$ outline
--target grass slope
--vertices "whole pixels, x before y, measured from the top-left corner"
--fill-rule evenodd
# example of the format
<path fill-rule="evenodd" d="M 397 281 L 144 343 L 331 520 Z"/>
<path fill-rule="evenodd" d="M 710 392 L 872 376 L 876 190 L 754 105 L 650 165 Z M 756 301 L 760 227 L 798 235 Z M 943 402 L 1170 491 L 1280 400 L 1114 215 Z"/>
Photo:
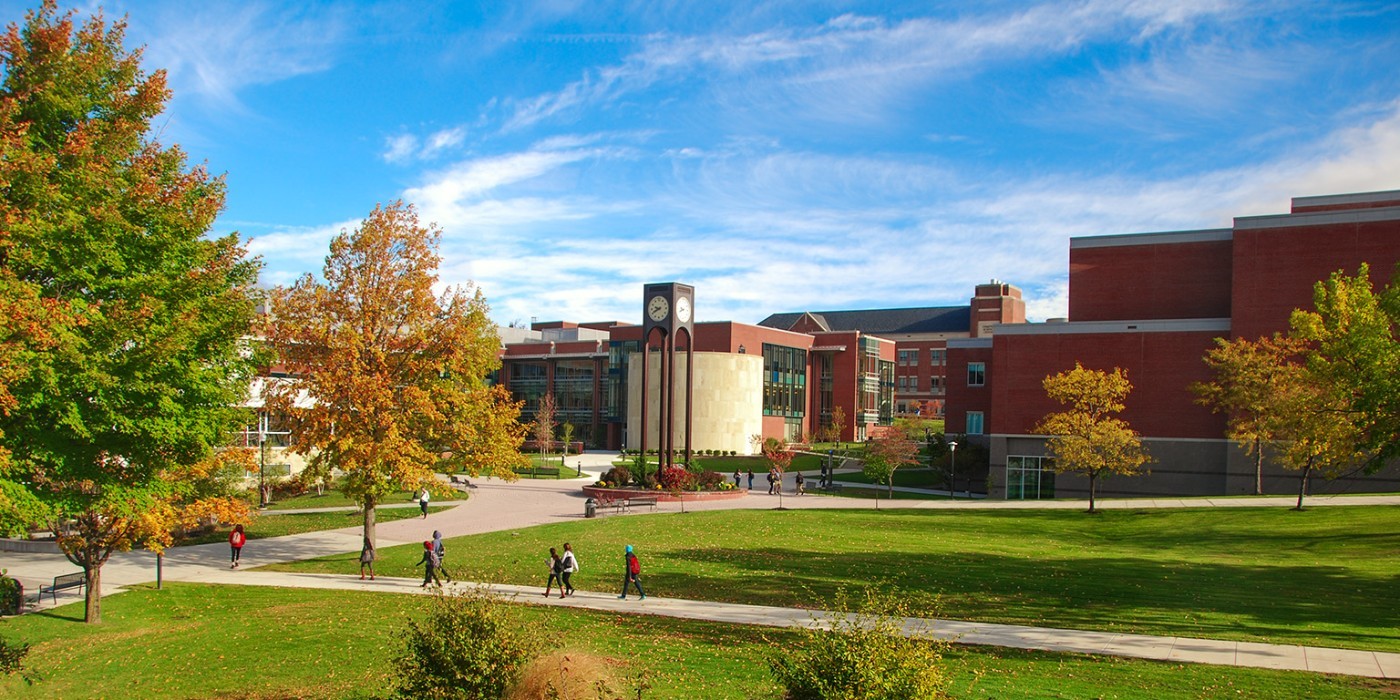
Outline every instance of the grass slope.
<path fill-rule="evenodd" d="M 146 588 L 105 600 L 102 625 L 81 624 L 81 604 L 0 621 L 0 636 L 34 645 L 26 665 L 42 677 L 33 687 L 14 676 L 0 677 L 0 698 L 160 697 L 165 698 L 386 698 L 396 634 L 426 601 L 422 597 L 379 593 L 174 584 L 161 591 Z M 953 649 L 945 658 L 954 698 L 1106 698 L 1154 700 L 1180 698 L 1311 698 L 1322 700 L 1393 697 L 1395 682 L 1313 674 L 969 647 Z M 557 645 L 623 660 L 629 674 L 644 673 L 651 688 L 641 697 L 651 700 L 710 698 L 778 698 L 762 662 L 767 652 L 793 644 L 796 636 L 789 631 L 641 616 L 520 607 L 521 622 L 538 628 Z"/>
<path fill-rule="evenodd" d="M 1280 508 L 1115 510 L 1092 516 L 1076 511 L 908 511 L 717 511 L 604 518 L 458 538 L 448 541 L 448 564 L 456 578 L 544 585 L 546 549 L 571 541 L 583 566 L 574 583 L 580 589 L 608 591 L 619 587 L 623 544 L 637 545 L 649 591 L 666 596 L 772 605 L 818 607 L 840 586 L 860 586 L 875 582 L 940 593 L 947 618 L 1079 629 L 1399 651 L 1400 509 L 1391 507 L 1330 507 L 1298 512 Z M 410 577 L 419 552 L 407 547 L 380 549 L 379 572 Z M 357 570 L 353 553 L 325 559 L 271 567 L 286 570 L 348 573 Z"/>

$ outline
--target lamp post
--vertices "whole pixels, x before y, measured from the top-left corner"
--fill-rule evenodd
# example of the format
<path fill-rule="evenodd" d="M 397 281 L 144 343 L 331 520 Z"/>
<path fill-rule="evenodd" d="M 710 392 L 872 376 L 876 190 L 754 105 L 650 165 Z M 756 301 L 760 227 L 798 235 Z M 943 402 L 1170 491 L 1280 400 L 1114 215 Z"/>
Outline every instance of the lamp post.
<path fill-rule="evenodd" d="M 956 450 L 958 443 L 955 441 L 949 441 L 948 445 L 950 450 L 950 477 L 949 481 L 950 493 L 950 498 L 956 498 L 955 482 L 956 464 Z"/>
<path fill-rule="evenodd" d="M 266 509 L 268 504 L 265 480 L 267 423 L 267 414 L 263 412 L 259 414 L 258 436 L 259 448 L 259 479 L 260 509 Z"/>

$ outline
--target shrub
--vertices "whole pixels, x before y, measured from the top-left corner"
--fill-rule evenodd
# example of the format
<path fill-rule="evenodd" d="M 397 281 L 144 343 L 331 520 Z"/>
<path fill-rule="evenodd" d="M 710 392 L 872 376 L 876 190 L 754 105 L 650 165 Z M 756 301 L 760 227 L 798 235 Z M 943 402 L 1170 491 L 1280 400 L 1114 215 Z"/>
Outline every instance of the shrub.
<path fill-rule="evenodd" d="M 494 599 L 487 592 L 469 591 L 461 594 L 435 594 L 426 620 L 409 620 L 408 629 L 400 634 L 404 646 L 392 662 L 395 696 L 405 698 L 460 698 L 470 700 L 484 700 L 502 697 L 540 646 L 539 638 L 515 618 L 508 605 Z"/>
<path fill-rule="evenodd" d="M 661 483 L 662 487 L 668 490 L 679 490 L 681 491 L 693 489 L 695 482 L 694 476 L 684 468 L 673 467 L 664 470 L 661 477 Z"/>
<path fill-rule="evenodd" d="M 697 480 L 697 484 L 700 490 L 722 490 L 726 482 L 724 475 L 714 471 L 704 471 L 699 476 Z"/>
<path fill-rule="evenodd" d="M 22 587 L 19 581 L 7 575 L 7 570 L 0 570 L 0 615 L 16 615 L 21 612 L 23 604 Z"/>
<path fill-rule="evenodd" d="M 892 591 L 884 593 L 875 592 L 882 587 L 870 586 L 854 611 L 844 588 L 836 594 L 830 619 L 814 618 L 814 626 L 800 628 L 797 644 L 775 645 L 767 658 L 770 672 L 789 700 L 929 700 L 946 697 L 947 678 L 941 667 L 941 655 L 949 643 L 930 638 L 928 629 L 917 629 L 904 636 L 904 618 L 914 615 L 936 617 L 936 599 L 923 606 L 917 603 L 929 600 L 927 594 Z"/>
<path fill-rule="evenodd" d="M 529 663 L 523 671 L 519 680 L 506 697 L 510 700 L 552 700 L 568 698 L 616 697 L 616 692 L 612 689 L 616 682 L 613 666 L 618 665 L 612 660 L 584 653 L 559 651 L 543 656 Z"/>
<path fill-rule="evenodd" d="M 30 645 L 20 642 L 12 642 L 0 637 L 0 674 L 5 676 L 18 674 L 29 685 L 33 685 L 38 676 L 24 669 L 23 662 L 30 649 Z"/>
<path fill-rule="evenodd" d="M 623 466 L 615 466 L 606 472 L 602 477 L 602 481 L 612 484 L 620 486 L 628 484 L 631 480 L 631 476 L 627 467 Z"/>
<path fill-rule="evenodd" d="M 638 480 L 639 485 L 647 489 L 653 489 L 657 488 L 659 482 L 655 471 L 647 470 L 642 472 Z"/>

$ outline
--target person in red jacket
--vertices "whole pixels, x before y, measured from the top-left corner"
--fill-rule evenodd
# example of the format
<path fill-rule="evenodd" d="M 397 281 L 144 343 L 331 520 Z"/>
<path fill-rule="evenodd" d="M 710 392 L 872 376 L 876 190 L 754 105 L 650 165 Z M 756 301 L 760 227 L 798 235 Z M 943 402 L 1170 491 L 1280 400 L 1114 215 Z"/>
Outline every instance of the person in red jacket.
<path fill-rule="evenodd" d="M 617 597 L 620 599 L 626 599 L 629 584 L 635 585 L 640 598 L 644 600 L 646 596 L 642 588 L 640 581 L 640 563 L 634 553 L 632 545 L 626 545 L 625 550 L 625 567 L 624 580 L 622 594 Z"/>
<path fill-rule="evenodd" d="M 231 568 L 238 568 L 242 549 L 246 542 L 246 534 L 245 536 L 243 525 L 237 524 L 229 536 L 229 541 L 231 549 Z"/>

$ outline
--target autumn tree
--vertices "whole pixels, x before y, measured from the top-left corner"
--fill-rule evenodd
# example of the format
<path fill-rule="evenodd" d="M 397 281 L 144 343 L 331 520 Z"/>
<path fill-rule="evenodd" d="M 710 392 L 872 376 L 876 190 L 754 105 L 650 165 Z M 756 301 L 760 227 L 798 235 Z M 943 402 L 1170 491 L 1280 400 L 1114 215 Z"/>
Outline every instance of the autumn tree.
<path fill-rule="evenodd" d="M 1353 425 L 1356 453 L 1364 456 L 1364 469 L 1374 472 L 1400 455 L 1400 364 L 1400 264 L 1395 270 L 1387 287 L 1378 296 L 1373 290 L 1368 265 L 1362 264 L 1354 277 L 1339 271 L 1315 285 L 1313 311 L 1296 310 L 1291 317 L 1291 335 L 1312 344 L 1306 358 L 1307 367 L 1320 379 L 1334 387 L 1335 396 L 1344 398 L 1346 404 L 1338 408 Z"/>
<path fill-rule="evenodd" d="M 828 432 L 827 437 L 828 441 L 838 443 L 838 449 L 839 449 L 847 419 L 843 405 L 836 405 L 831 412 L 831 422 L 828 426 Z"/>
<path fill-rule="evenodd" d="M 268 409 L 286 417 L 298 452 L 311 456 L 311 463 L 344 471 L 343 492 L 363 508 L 364 535 L 375 540 L 375 507 L 400 488 L 436 488 L 438 471 L 463 471 L 515 479 L 514 467 L 528 465 L 520 450 L 526 430 L 518 421 L 520 406 L 503 387 L 488 385 L 485 377 L 499 366 L 499 340 L 483 294 L 466 287 L 449 288 L 437 295 L 440 230 L 420 224 L 414 207 L 399 202 L 378 207 L 353 231 L 340 233 L 332 242 L 320 281 L 307 274 L 289 288 L 275 290 L 266 336 L 292 379 L 266 382 L 264 392 Z"/>
<path fill-rule="evenodd" d="M 547 454 L 552 446 L 554 433 L 556 410 L 556 401 L 553 393 L 545 393 L 539 400 L 532 425 L 535 441 L 540 454 L 542 465 L 545 460 Z"/>
<path fill-rule="evenodd" d="M 1124 401 L 1132 387 L 1121 367 L 1109 372 L 1085 369 L 1077 362 L 1074 369 L 1049 376 L 1042 382 L 1048 397 L 1067 406 L 1068 410 L 1049 414 L 1035 428 L 1036 433 L 1050 436 L 1046 444 L 1053 461 L 1048 468 L 1058 473 L 1080 473 L 1089 479 L 1089 513 L 1095 512 L 1096 487 L 1099 479 L 1111 474 L 1136 475 L 1151 460 L 1138 435 L 1126 422 L 1112 415 L 1124 410 Z"/>
<path fill-rule="evenodd" d="M 1296 379 L 1296 367 L 1308 345 L 1304 341 L 1276 334 L 1253 341 L 1241 338 L 1230 340 L 1216 338 L 1216 347 L 1206 352 L 1205 361 L 1214 375 L 1213 381 L 1193 384 L 1191 388 L 1197 394 L 1199 403 L 1227 415 L 1227 435 L 1255 459 L 1255 495 L 1262 495 L 1262 474 L 1266 446 L 1279 438 L 1284 429 L 1281 419 L 1285 414 L 1280 403 L 1291 400 L 1290 392 L 1284 389 Z"/>
<path fill-rule="evenodd" d="M 779 508 L 782 508 L 782 485 L 784 474 L 791 466 L 795 453 L 790 447 L 785 440 L 770 437 L 763 440 L 761 449 L 764 460 L 775 474 L 777 482 L 777 492 L 779 496 Z"/>
<path fill-rule="evenodd" d="M 883 483 L 887 485 L 889 497 L 893 498 L 893 478 L 898 468 L 918 462 L 919 447 L 904 431 L 892 430 L 867 442 L 862 473 L 876 483 Z"/>
<path fill-rule="evenodd" d="M 160 547 L 188 499 L 188 470 L 210 457 L 239 422 L 255 360 L 243 343 L 252 318 L 257 264 L 247 259 L 236 235 L 212 237 L 207 234 L 224 201 L 224 182 L 150 138 L 151 123 L 169 99 L 164 72 L 143 73 L 139 53 L 123 49 L 124 24 L 93 17 L 79 24 L 48 0 L 19 26 L 11 25 L 0 40 L 0 310 L 30 324 L 42 318 L 42 334 L 9 321 L 0 340 L 19 355 L 0 353 L 0 374 L 13 402 L 0 424 L 10 464 L 0 469 L 5 501 L 42 502 L 63 553 L 86 573 L 86 621 L 101 621 L 101 569 L 112 553 L 144 544 Z"/>

